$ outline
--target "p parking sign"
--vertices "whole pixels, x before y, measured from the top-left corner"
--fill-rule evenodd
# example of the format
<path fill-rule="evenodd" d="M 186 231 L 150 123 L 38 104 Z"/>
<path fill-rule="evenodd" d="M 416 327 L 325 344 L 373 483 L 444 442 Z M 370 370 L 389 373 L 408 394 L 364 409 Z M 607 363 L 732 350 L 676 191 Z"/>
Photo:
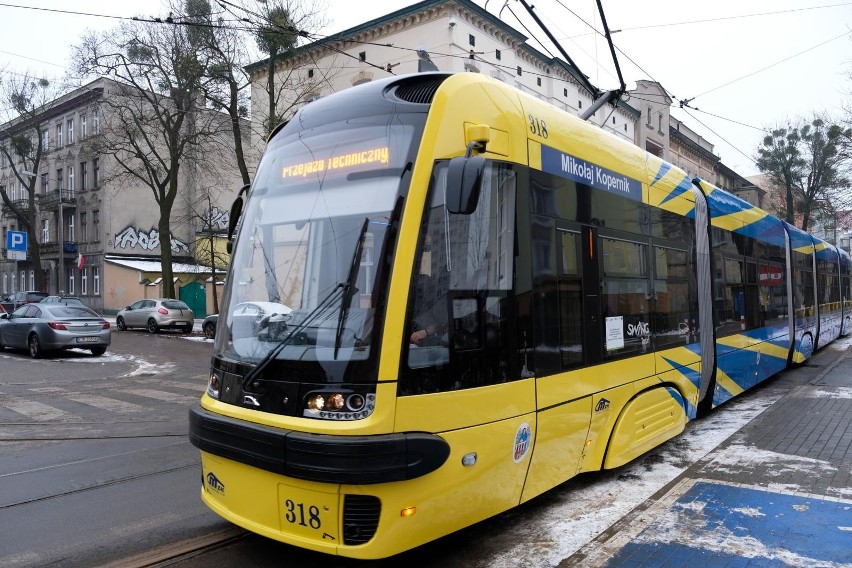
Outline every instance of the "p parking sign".
<path fill-rule="evenodd" d="M 26 260 L 27 242 L 27 233 L 23 231 L 8 231 L 6 238 L 6 246 L 8 259 L 13 260 Z"/>

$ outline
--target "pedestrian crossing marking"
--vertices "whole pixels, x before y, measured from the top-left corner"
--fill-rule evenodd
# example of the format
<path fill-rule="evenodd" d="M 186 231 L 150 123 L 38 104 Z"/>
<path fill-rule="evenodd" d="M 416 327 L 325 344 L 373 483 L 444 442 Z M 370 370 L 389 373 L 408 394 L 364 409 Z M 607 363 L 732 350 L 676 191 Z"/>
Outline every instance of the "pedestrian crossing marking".
<path fill-rule="evenodd" d="M 99 395 L 79 393 L 68 393 L 64 398 L 83 404 L 112 412 L 123 413 L 133 413 L 142 411 L 146 409 L 144 406 L 115 399 Z"/>
<path fill-rule="evenodd" d="M 78 418 L 64 411 L 40 402 L 28 400 L 0 393 L 0 406 L 36 421 L 52 421 L 61 420 L 65 421 Z"/>
<path fill-rule="evenodd" d="M 140 389 L 121 389 L 120 392 L 131 394 L 142 397 L 149 398 L 166 402 L 182 404 L 191 404 L 198 401 L 198 397 L 179 394 L 163 391 L 138 388 Z"/>

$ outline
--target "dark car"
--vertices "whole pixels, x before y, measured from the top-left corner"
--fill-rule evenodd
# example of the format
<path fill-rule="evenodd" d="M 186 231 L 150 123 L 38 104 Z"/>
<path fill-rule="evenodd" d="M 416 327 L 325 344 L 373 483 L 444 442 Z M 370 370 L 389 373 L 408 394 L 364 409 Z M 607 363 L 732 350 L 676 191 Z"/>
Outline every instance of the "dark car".
<path fill-rule="evenodd" d="M 145 328 L 151 333 L 155 333 L 164 328 L 178 329 L 188 333 L 192 331 L 194 320 L 193 311 L 183 301 L 166 298 L 141 299 L 117 313 L 116 324 L 119 329 L 123 331 L 129 328 Z"/>
<path fill-rule="evenodd" d="M 80 298 L 72 296 L 57 296 L 47 296 L 38 303 L 45 304 L 53 304 L 62 305 L 79 306 L 86 307 L 84 303 Z"/>
<path fill-rule="evenodd" d="M 218 314 L 212 314 L 205 317 L 202 323 L 202 329 L 204 336 L 208 339 L 212 339 L 215 337 L 216 329 L 218 322 Z"/>
<path fill-rule="evenodd" d="M 0 314 L 0 351 L 6 348 L 27 349 L 33 358 L 39 358 L 47 351 L 80 348 L 88 350 L 95 356 L 100 356 L 105 352 L 111 341 L 111 327 L 109 323 L 93 311 L 85 307 L 56 304 L 44 304 L 32 303 L 20 307 L 10 314 Z"/>
<path fill-rule="evenodd" d="M 3 299 L 0 303 L 6 312 L 10 313 L 20 306 L 24 304 L 39 302 L 50 294 L 38 291 L 19 291 L 21 292 L 16 292 Z"/>

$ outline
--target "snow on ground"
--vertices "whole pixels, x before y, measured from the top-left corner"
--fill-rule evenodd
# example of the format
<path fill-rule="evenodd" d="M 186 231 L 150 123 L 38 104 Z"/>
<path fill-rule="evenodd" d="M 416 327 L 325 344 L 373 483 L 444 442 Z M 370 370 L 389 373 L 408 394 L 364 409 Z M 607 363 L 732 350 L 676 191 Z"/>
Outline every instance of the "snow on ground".
<path fill-rule="evenodd" d="M 658 491 L 693 464 L 705 456 L 784 395 L 779 388 L 774 392 L 764 389 L 739 400 L 735 399 L 706 417 L 688 424 L 684 433 L 634 462 L 614 472 L 601 472 L 589 481 L 568 482 L 567 487 L 555 489 L 545 496 L 554 502 L 531 513 L 536 518 L 527 523 L 518 522 L 519 531 L 528 530 L 529 534 L 519 534 L 515 547 L 489 560 L 494 568 L 514 568 L 518 566 L 556 566 L 560 561 L 576 552 L 594 538 Z M 743 445 L 727 454 L 733 461 L 738 453 L 753 451 Z"/>

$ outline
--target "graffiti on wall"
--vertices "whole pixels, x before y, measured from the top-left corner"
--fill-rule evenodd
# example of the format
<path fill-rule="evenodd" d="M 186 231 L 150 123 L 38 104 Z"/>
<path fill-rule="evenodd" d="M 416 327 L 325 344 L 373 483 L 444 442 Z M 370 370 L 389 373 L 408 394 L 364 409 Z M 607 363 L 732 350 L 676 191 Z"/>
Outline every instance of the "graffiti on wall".
<path fill-rule="evenodd" d="M 212 207 L 203 214 L 202 219 L 203 227 L 207 228 L 208 227 L 213 230 L 224 230 L 228 228 L 230 216 L 230 212 L 222 210 L 217 207 Z"/>
<path fill-rule="evenodd" d="M 130 226 L 128 226 L 115 235 L 114 246 L 116 249 L 121 248 L 141 249 L 146 251 L 150 251 L 160 247 L 160 242 L 159 231 L 153 227 L 149 232 Z M 189 255 L 190 251 L 187 244 L 171 236 L 170 241 L 170 247 L 173 253 L 177 254 L 182 253 Z"/>

